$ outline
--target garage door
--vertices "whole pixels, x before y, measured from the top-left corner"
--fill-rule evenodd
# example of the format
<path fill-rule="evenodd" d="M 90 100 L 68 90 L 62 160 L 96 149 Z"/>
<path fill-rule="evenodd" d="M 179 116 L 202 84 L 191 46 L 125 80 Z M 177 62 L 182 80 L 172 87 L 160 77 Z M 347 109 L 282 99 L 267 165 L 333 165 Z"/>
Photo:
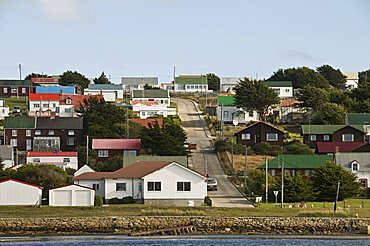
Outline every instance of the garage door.
<path fill-rule="evenodd" d="M 72 200 L 72 191 L 68 191 L 60 190 L 61 191 L 56 190 L 52 193 L 54 193 L 54 200 L 53 205 L 56 206 L 71 206 Z"/>
<path fill-rule="evenodd" d="M 76 206 L 90 206 L 91 202 L 91 198 L 90 195 L 91 191 L 89 190 L 85 190 L 83 191 L 76 191 L 75 196 L 76 194 Z"/>

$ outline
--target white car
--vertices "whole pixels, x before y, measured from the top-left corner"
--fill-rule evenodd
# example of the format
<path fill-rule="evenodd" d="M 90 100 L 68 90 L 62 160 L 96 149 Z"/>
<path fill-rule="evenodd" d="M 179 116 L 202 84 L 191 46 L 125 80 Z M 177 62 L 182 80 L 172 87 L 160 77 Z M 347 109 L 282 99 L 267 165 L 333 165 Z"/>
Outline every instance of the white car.
<path fill-rule="evenodd" d="M 11 112 L 16 113 L 21 113 L 21 107 L 19 106 L 14 106 L 13 109 L 13 111 Z"/>
<path fill-rule="evenodd" d="M 210 191 L 214 190 L 217 191 L 217 180 L 214 178 L 208 178 L 207 181 L 207 190 Z"/>

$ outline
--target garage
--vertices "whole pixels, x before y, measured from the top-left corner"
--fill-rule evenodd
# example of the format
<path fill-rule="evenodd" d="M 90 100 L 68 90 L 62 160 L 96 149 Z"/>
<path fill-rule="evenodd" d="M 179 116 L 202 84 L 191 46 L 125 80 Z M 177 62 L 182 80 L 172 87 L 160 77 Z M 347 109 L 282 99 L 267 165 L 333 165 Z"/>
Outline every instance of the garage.
<path fill-rule="evenodd" d="M 49 206 L 94 206 L 94 201 L 95 192 L 93 189 L 75 184 L 65 186 L 49 190 Z"/>

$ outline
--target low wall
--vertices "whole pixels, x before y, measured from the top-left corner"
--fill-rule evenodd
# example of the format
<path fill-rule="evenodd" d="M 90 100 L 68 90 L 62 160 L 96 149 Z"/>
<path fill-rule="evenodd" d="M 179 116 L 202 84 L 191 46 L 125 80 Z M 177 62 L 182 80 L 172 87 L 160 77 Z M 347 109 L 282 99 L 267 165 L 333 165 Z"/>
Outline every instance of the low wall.
<path fill-rule="evenodd" d="M 161 217 L 139 216 L 137 217 L 127 217 L 61 218 L 0 218 L 0 235 L 26 235 L 67 234 L 134 234 L 140 232 L 159 230 L 191 226 L 193 234 L 298 234 L 339 234 L 346 235 L 358 233 L 361 226 L 370 225 L 370 219 L 329 218 L 296 218 L 232 217 L 185 217 L 165 216 Z"/>

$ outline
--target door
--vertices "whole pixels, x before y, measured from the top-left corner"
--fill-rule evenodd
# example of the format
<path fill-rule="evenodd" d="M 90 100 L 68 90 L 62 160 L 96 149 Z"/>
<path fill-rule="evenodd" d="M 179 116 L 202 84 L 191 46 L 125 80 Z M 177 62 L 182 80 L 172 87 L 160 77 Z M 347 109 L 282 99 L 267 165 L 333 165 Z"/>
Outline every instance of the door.
<path fill-rule="evenodd" d="M 26 139 L 26 148 L 27 152 L 28 150 L 32 150 L 32 139 Z"/>

